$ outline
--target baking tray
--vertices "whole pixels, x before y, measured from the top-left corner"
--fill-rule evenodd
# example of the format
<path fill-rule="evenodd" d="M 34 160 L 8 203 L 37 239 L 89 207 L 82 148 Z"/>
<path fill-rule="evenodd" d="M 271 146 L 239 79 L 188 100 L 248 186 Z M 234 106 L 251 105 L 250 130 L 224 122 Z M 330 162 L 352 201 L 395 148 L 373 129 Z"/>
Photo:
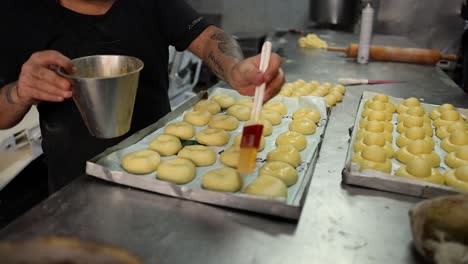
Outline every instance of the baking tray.
<path fill-rule="evenodd" d="M 355 137 L 359 129 L 359 123 L 365 102 L 376 95 L 378 93 L 369 92 L 365 91 L 361 98 L 349 144 L 345 165 L 342 171 L 342 178 L 344 183 L 348 184 L 397 193 L 423 198 L 430 198 L 450 194 L 463 193 L 463 191 L 447 186 L 430 183 L 392 175 L 403 164 L 399 162 L 394 158 L 391 159 L 392 165 L 392 173 L 390 174 L 369 169 L 365 169 L 360 173 L 358 164 L 351 161 Z M 438 169 L 443 174 L 450 169 L 444 162 L 445 155 L 447 154 L 440 146 L 441 139 L 437 138 L 434 130 L 435 152 L 441 157 L 441 164 Z M 396 128 L 398 114 L 394 112 L 392 122 L 394 124 L 393 137 L 393 147 L 395 151 L 399 149 L 395 142 L 398 135 Z M 428 104 L 421 101 L 421 105 L 425 110 L 427 115 L 432 110 L 440 105 Z M 402 103 L 406 99 L 390 97 L 389 95 L 390 102 L 396 106 Z M 468 115 L 468 109 L 457 108 L 458 112 L 465 117 Z"/>
<path fill-rule="evenodd" d="M 219 160 L 219 155 L 224 149 L 230 146 L 236 134 L 240 133 L 244 122 L 240 122 L 239 128 L 231 132 L 231 139 L 225 146 L 213 148 L 218 154 L 218 159 L 214 165 L 206 167 L 197 167 L 197 177 L 189 183 L 182 185 L 178 185 L 156 179 L 154 173 L 146 175 L 133 175 L 126 172 L 120 167 L 120 161 L 123 155 L 130 152 L 148 148 L 149 142 L 162 132 L 166 124 L 182 120 L 184 112 L 191 110 L 193 106 L 202 99 L 219 93 L 228 94 L 237 99 L 245 98 L 233 90 L 222 88 L 213 88 L 206 92 L 202 92 L 187 101 L 154 124 L 140 131 L 113 147 L 108 149 L 99 155 L 87 162 L 86 169 L 87 174 L 109 181 L 120 184 L 184 199 L 272 215 L 292 219 L 298 219 L 303 205 L 312 176 L 325 129 L 328 121 L 328 111 L 323 98 L 312 96 L 306 96 L 299 98 L 276 97 L 272 100 L 283 101 L 288 107 L 288 114 L 283 117 L 281 125 L 274 126 L 273 134 L 266 138 L 266 145 L 264 150 L 258 153 L 256 170 L 251 174 L 243 174 L 244 184 L 243 190 L 256 176 L 259 168 L 265 162 L 266 154 L 275 147 L 274 141 L 279 133 L 286 131 L 289 123 L 292 119 L 291 114 L 297 109 L 303 107 L 315 107 L 321 112 L 322 118 L 314 135 L 306 136 L 309 146 L 301 152 L 302 162 L 297 168 L 299 176 L 298 183 L 288 188 L 288 199 L 274 199 L 245 194 L 241 192 L 235 193 L 225 193 L 206 190 L 201 187 L 201 178 L 205 171 L 224 166 Z M 204 128 L 196 128 L 196 131 Z"/>

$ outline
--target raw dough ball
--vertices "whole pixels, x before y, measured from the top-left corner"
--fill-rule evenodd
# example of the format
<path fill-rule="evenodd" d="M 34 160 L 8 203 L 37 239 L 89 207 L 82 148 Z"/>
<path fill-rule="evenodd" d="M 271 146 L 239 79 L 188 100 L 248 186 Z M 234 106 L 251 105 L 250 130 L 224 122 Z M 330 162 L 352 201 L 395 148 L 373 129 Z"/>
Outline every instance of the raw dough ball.
<path fill-rule="evenodd" d="M 293 113 L 292 118 L 295 120 L 305 118 L 307 118 L 311 120 L 316 123 L 317 123 L 320 121 L 321 117 L 320 113 L 317 109 L 307 108 L 301 108 Z"/>
<path fill-rule="evenodd" d="M 433 150 L 433 145 L 429 144 L 423 140 L 414 140 L 406 146 L 401 148 L 395 152 L 395 158 L 402 163 L 407 164 L 412 160 L 417 158 L 426 160 L 434 167 L 438 167 L 440 164 L 440 158 Z"/>
<path fill-rule="evenodd" d="M 219 104 L 213 101 L 209 100 L 201 100 L 196 104 L 195 104 L 193 108 L 198 111 L 205 110 L 209 112 L 214 115 L 220 112 L 221 110 L 221 108 Z"/>
<path fill-rule="evenodd" d="M 230 131 L 237 129 L 239 125 L 239 121 L 234 117 L 229 115 L 220 114 L 216 114 L 218 115 L 213 116 L 210 121 L 208 125 L 209 127 L 214 128 L 218 128 Z"/>
<path fill-rule="evenodd" d="M 122 168 L 126 171 L 133 174 L 147 174 L 155 171 L 159 166 L 161 161 L 160 156 L 157 152 L 150 150 L 142 150 L 130 153 L 123 156 L 121 163 Z"/>
<path fill-rule="evenodd" d="M 336 99 L 337 102 L 341 102 L 342 101 L 344 96 L 340 92 L 335 90 L 331 90 L 329 94 L 329 95 L 333 95 Z"/>
<path fill-rule="evenodd" d="M 208 123 L 211 118 L 212 114 L 209 112 L 205 110 L 200 110 L 202 111 L 195 111 L 187 112 L 184 116 L 184 121 L 185 121 L 195 126 L 204 126 Z"/>
<path fill-rule="evenodd" d="M 306 83 L 306 84 L 299 88 L 297 89 L 301 89 L 305 90 L 306 95 L 307 95 L 314 91 L 316 87 L 315 87 L 312 85 L 308 83 Z"/>
<path fill-rule="evenodd" d="M 169 124 L 164 128 L 164 133 L 167 134 L 173 135 L 181 139 L 188 140 L 186 139 L 191 139 L 194 135 L 195 131 L 193 127 L 190 123 L 182 121 L 178 122 L 177 122 Z"/>
<path fill-rule="evenodd" d="M 220 146 L 224 145 L 229 141 L 230 137 L 230 136 L 226 131 L 222 129 L 211 128 L 207 128 L 203 130 L 202 130 L 197 133 L 196 132 L 195 139 L 201 144 L 211 146 Z"/>
<path fill-rule="evenodd" d="M 209 190 L 224 192 L 237 192 L 242 188 L 243 182 L 242 178 L 236 170 L 228 167 L 223 167 L 225 168 L 220 168 L 208 171 L 203 176 L 202 183 L 202 187 Z"/>
<path fill-rule="evenodd" d="M 403 122 L 408 116 L 412 116 L 423 117 L 426 122 L 430 123 L 430 121 L 431 121 L 429 117 L 425 115 L 425 111 L 423 107 L 421 106 L 417 106 L 413 107 L 409 107 L 407 111 L 404 113 L 398 115 L 397 120 L 399 122 Z"/>
<path fill-rule="evenodd" d="M 442 140 L 441 144 L 441 148 L 447 152 L 452 152 L 463 146 L 468 145 L 468 132 L 463 130 L 456 130 L 448 137 Z"/>
<path fill-rule="evenodd" d="M 282 117 L 279 113 L 274 111 L 268 110 L 261 110 L 261 118 L 268 120 L 273 126 L 278 125 L 281 123 Z"/>
<path fill-rule="evenodd" d="M 242 133 L 237 135 L 236 135 L 234 139 L 232 144 L 234 145 L 232 146 L 240 146 L 241 141 L 242 137 Z M 265 138 L 263 135 L 260 140 L 260 143 L 258 151 L 259 152 L 263 150 L 265 146 Z"/>
<path fill-rule="evenodd" d="M 329 88 L 327 88 L 322 85 L 318 87 L 311 93 L 310 94 L 310 95 L 315 96 L 323 97 L 327 95 L 329 92 Z"/>
<path fill-rule="evenodd" d="M 367 135 L 371 133 L 375 133 L 378 134 L 386 139 L 386 141 L 390 142 L 391 143 L 393 139 L 393 137 L 391 133 L 393 127 L 390 127 L 390 128 L 389 131 L 385 130 L 389 128 L 389 127 L 383 124 L 382 122 L 378 121 L 370 121 L 368 122 L 367 122 L 366 126 L 360 129 L 357 134 L 356 137 L 357 140 L 361 139 Z"/>
<path fill-rule="evenodd" d="M 223 151 L 220 156 L 220 161 L 224 164 L 230 167 L 237 168 L 238 166 L 240 151 L 240 147 L 238 146 L 231 146 L 231 147 Z"/>
<path fill-rule="evenodd" d="M 440 117 L 434 120 L 434 126 L 437 128 L 439 128 L 443 126 L 447 126 L 457 121 L 463 120 L 462 119 L 460 115 L 457 111 L 453 110 L 448 110 L 441 113 Z"/>
<path fill-rule="evenodd" d="M 378 120 L 381 121 L 391 121 L 393 116 L 393 114 L 384 110 L 381 111 L 377 110 L 373 110 L 369 108 L 363 111 L 361 115 L 362 115 L 363 118 L 370 116 L 370 115 L 379 116 L 378 118 L 381 119 L 380 115 L 381 116 L 383 113 L 383 120 Z M 372 114 L 375 113 L 377 114 Z"/>
<path fill-rule="evenodd" d="M 298 87 L 294 89 L 291 95 L 291 96 L 296 97 L 305 96 L 310 94 L 309 89 L 308 89 L 305 87 Z"/>
<path fill-rule="evenodd" d="M 247 106 L 251 108 L 253 107 L 253 98 L 244 98 L 239 100 L 235 103 L 238 105 L 243 105 Z"/>
<path fill-rule="evenodd" d="M 365 102 L 364 113 L 367 109 L 367 111 L 371 110 L 378 111 L 383 111 L 387 112 L 390 116 L 393 116 L 393 114 L 395 107 L 390 103 L 386 103 L 376 100 L 369 100 Z M 366 116 L 368 115 L 363 115 Z"/>
<path fill-rule="evenodd" d="M 296 132 L 290 131 L 289 131 L 281 133 L 276 140 L 276 144 L 277 146 L 286 145 L 290 145 L 294 146 L 297 150 L 301 151 L 305 149 L 307 145 L 307 140 L 303 134 Z"/>
<path fill-rule="evenodd" d="M 273 128 L 271 122 L 265 119 L 260 118 L 259 123 L 263 125 L 263 136 L 270 136 L 272 134 Z"/>
<path fill-rule="evenodd" d="M 451 124 L 448 126 L 443 126 L 437 129 L 437 130 L 436 134 L 439 139 L 443 139 L 449 136 L 455 131 L 457 130 L 461 130 L 468 131 L 468 125 L 466 122 L 459 120 L 461 121 L 456 121 Z"/>
<path fill-rule="evenodd" d="M 291 131 L 300 133 L 306 135 L 310 135 L 315 133 L 317 128 L 315 122 L 311 120 L 306 118 L 304 118 L 300 119 L 292 120 L 289 125 L 289 130 Z"/>
<path fill-rule="evenodd" d="M 301 156 L 299 152 L 294 146 L 290 145 L 280 145 L 275 149 L 271 151 L 267 154 L 267 161 L 280 161 L 285 162 L 293 166 L 293 167 L 297 167 L 300 164 L 301 160 Z"/>
<path fill-rule="evenodd" d="M 408 109 L 409 107 L 420 106 L 420 102 L 417 98 L 413 97 L 412 97 L 403 101 L 403 102 L 401 105 L 397 106 L 396 111 L 400 114 L 405 113 Z"/>
<path fill-rule="evenodd" d="M 213 96 L 212 95 L 211 100 L 219 104 L 221 108 L 228 108 L 233 105 L 234 105 L 236 101 L 235 100 L 234 98 L 228 95 L 222 94 L 217 94 Z"/>
<path fill-rule="evenodd" d="M 271 197 L 282 197 L 287 198 L 287 188 L 285 184 L 279 179 L 275 177 L 267 175 L 262 175 L 264 176 L 260 176 L 247 186 L 244 193 L 255 195 Z"/>
<path fill-rule="evenodd" d="M 232 116 L 233 116 L 239 120 L 240 121 L 246 121 L 250 119 L 252 108 L 245 105 L 243 105 L 235 104 L 227 109 L 226 114 Z"/>
<path fill-rule="evenodd" d="M 449 167 L 453 168 L 457 168 L 466 165 L 468 165 L 468 146 L 464 146 L 459 148 L 455 151 L 454 152 L 450 152 L 445 158 L 445 162 Z"/>
<path fill-rule="evenodd" d="M 408 128 L 413 127 L 418 127 L 423 128 L 427 136 L 432 137 L 433 135 L 433 129 L 431 125 L 429 123 L 425 122 L 423 117 L 412 116 L 408 116 L 403 122 L 398 124 L 397 127 L 397 131 L 400 133 L 404 133 Z"/>
<path fill-rule="evenodd" d="M 359 123 L 360 128 L 362 128 L 366 127 L 369 122 L 372 121 L 378 121 L 383 125 L 385 126 L 385 131 L 392 132 L 393 130 L 393 125 L 391 122 L 387 121 L 386 122 L 387 116 L 386 112 L 382 111 L 371 111 L 367 117 L 361 119 Z"/>
<path fill-rule="evenodd" d="M 161 155 L 164 156 L 168 156 L 175 155 L 182 147 L 182 145 L 180 141 L 176 136 L 164 134 L 162 134 L 155 137 L 155 139 L 150 143 L 149 148 L 150 149 L 156 151 Z"/>
<path fill-rule="evenodd" d="M 337 101 L 337 98 L 332 94 L 327 94 L 324 98 L 326 102 L 327 107 L 331 107 L 335 105 L 336 105 Z"/>
<path fill-rule="evenodd" d="M 390 161 L 387 156 L 386 151 L 382 148 L 376 145 L 366 146 L 361 152 L 355 152 L 352 158 L 352 161 L 358 163 L 360 166 L 360 171 L 367 169 L 371 169 L 388 173 L 392 172 L 391 171 L 392 165 Z"/>
<path fill-rule="evenodd" d="M 337 91 L 341 93 L 341 94 L 345 94 L 346 90 L 346 88 L 342 85 L 338 85 L 340 84 L 336 85 L 329 90 L 332 91 Z"/>
<path fill-rule="evenodd" d="M 379 94 L 375 95 L 371 100 L 374 101 L 378 101 L 384 103 L 388 103 L 389 101 L 389 97 L 387 95 L 383 94 Z"/>
<path fill-rule="evenodd" d="M 467 191 L 468 193 L 468 165 L 465 165 L 449 171 L 445 174 L 445 181 L 447 185 L 455 188 L 460 190 Z"/>
<path fill-rule="evenodd" d="M 294 82 L 293 83 L 296 88 L 301 86 L 305 84 L 306 84 L 306 80 L 305 82 L 303 79 L 299 79 Z"/>
<path fill-rule="evenodd" d="M 381 147 L 386 153 L 388 158 L 389 158 L 393 157 L 394 151 L 391 142 L 386 141 L 386 139 L 380 135 L 376 133 L 369 133 L 369 134 L 362 138 L 358 140 L 356 140 L 353 146 L 354 147 L 354 151 L 357 152 L 361 151 L 368 146 L 375 145 Z"/>
<path fill-rule="evenodd" d="M 196 174 L 196 168 L 194 164 L 189 160 L 181 158 L 175 158 L 173 159 L 165 160 L 161 162 L 160 166 L 158 167 L 156 175 L 158 179 L 165 181 L 171 182 L 177 184 L 183 184 L 187 183 L 191 181 L 195 178 Z"/>
<path fill-rule="evenodd" d="M 288 97 L 292 96 L 292 93 L 294 88 L 289 86 L 285 86 L 285 84 L 281 89 L 279 93 L 278 94 L 278 95 Z"/>
<path fill-rule="evenodd" d="M 430 112 L 430 118 L 433 120 L 438 119 L 441 115 L 441 113 L 446 111 L 449 110 L 456 110 L 454 106 L 451 104 L 444 104 L 434 109 Z"/>
<path fill-rule="evenodd" d="M 314 80 L 310 81 L 309 84 L 313 86 L 315 88 L 319 86 L 320 84 L 318 81 Z"/>
<path fill-rule="evenodd" d="M 293 185 L 297 182 L 298 178 L 298 174 L 295 168 L 293 167 L 289 164 L 284 162 L 278 161 L 269 161 L 271 162 L 266 162 L 260 169 L 259 174 L 260 176 L 265 175 L 267 175 L 275 177 L 283 181 L 285 185 L 289 187 Z"/>
<path fill-rule="evenodd" d="M 323 82 L 321 86 L 326 88 L 328 90 L 333 87 L 331 83 L 329 82 Z"/>
<path fill-rule="evenodd" d="M 420 127 L 411 127 L 406 130 L 406 131 L 402 133 L 397 137 L 396 142 L 397 146 L 401 148 L 407 145 L 411 142 L 415 140 L 423 140 L 427 142 L 427 144 L 430 144 L 434 149 L 434 141 L 431 137 L 427 136 L 424 129 Z"/>
<path fill-rule="evenodd" d="M 444 184 L 444 178 L 438 170 L 432 167 L 432 165 L 430 161 L 424 159 L 420 159 L 416 158 L 417 159 L 410 160 L 406 166 L 401 166 L 395 173 L 396 176 L 406 177 L 408 178 L 420 180 L 437 184 Z"/>
<path fill-rule="evenodd" d="M 276 101 L 269 101 L 263 106 L 263 110 L 269 110 L 274 111 L 278 113 L 282 116 L 286 115 L 287 113 L 287 109 L 284 103 Z"/>
<path fill-rule="evenodd" d="M 190 146 L 186 146 L 181 150 L 179 151 L 178 156 L 180 158 L 184 158 L 190 160 L 198 167 L 209 166 L 215 163 L 216 161 L 216 153 L 210 148 L 206 146 L 198 145 L 188 145 Z"/>

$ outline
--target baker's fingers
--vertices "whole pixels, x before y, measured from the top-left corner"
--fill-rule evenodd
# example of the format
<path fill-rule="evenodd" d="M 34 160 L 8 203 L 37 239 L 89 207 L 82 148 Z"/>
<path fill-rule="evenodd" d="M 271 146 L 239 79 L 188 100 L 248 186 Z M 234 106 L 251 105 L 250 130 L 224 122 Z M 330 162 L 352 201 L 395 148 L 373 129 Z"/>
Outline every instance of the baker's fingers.
<path fill-rule="evenodd" d="M 282 63 L 282 59 L 278 54 L 274 53 L 272 53 L 270 57 L 269 64 L 264 74 L 265 81 L 268 83 L 272 80 L 277 76 L 279 70 Z"/>
<path fill-rule="evenodd" d="M 48 51 L 43 51 L 37 52 L 31 55 L 30 60 L 35 63 L 43 66 L 56 65 L 61 67 L 66 71 L 70 73 L 72 73 L 76 70 L 69 58 L 58 52 L 53 50 L 46 50 Z"/>
<path fill-rule="evenodd" d="M 32 75 L 39 80 L 45 81 L 46 82 L 53 86 L 65 91 L 70 91 L 71 89 L 71 85 L 70 81 L 66 79 L 59 76 L 59 75 L 48 68 L 42 66 L 38 66 L 36 70 L 32 72 Z"/>
<path fill-rule="evenodd" d="M 264 102 L 268 101 L 270 99 L 277 94 L 280 90 L 285 81 L 285 77 L 283 72 L 280 67 L 280 70 L 279 68 L 278 73 L 274 79 L 270 82 L 268 84 L 265 90 L 265 93 Z"/>
<path fill-rule="evenodd" d="M 45 92 L 52 95 L 61 97 L 66 98 L 70 98 L 72 95 L 72 91 L 70 90 L 64 90 L 51 83 L 44 80 L 37 80 L 35 84 L 35 89 Z"/>
<path fill-rule="evenodd" d="M 55 95 L 38 89 L 28 87 L 29 88 L 25 88 L 25 91 L 26 89 L 30 97 L 36 101 L 38 100 L 41 101 L 57 102 L 61 102 L 64 101 L 64 97 Z"/>

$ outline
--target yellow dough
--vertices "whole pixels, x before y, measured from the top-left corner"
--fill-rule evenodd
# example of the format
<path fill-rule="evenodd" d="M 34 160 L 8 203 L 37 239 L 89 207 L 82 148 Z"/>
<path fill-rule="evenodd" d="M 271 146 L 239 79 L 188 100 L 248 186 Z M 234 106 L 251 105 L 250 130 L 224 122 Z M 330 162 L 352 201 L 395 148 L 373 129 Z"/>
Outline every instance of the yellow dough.
<path fill-rule="evenodd" d="M 441 148 L 447 152 L 451 152 L 455 151 L 461 147 L 467 145 L 468 145 L 468 131 L 461 130 L 457 130 L 441 141 Z"/>
<path fill-rule="evenodd" d="M 425 115 L 425 111 L 423 107 L 421 106 L 416 106 L 412 107 L 409 107 L 408 110 L 404 113 L 398 115 L 397 120 L 398 122 L 402 122 L 409 116 L 423 117 L 425 121 L 426 122 L 430 123 L 430 121 L 431 121 L 429 117 Z"/>
<path fill-rule="evenodd" d="M 173 135 L 181 139 L 188 140 L 186 139 L 191 139 L 194 135 L 195 131 L 193 127 L 190 123 L 183 121 L 179 121 L 181 122 L 177 122 L 169 124 L 164 128 L 164 133 L 167 134 Z"/>
<path fill-rule="evenodd" d="M 331 90 L 329 94 L 329 95 L 333 95 L 336 99 L 337 102 L 341 102 L 342 101 L 344 96 L 343 95 L 343 94 L 336 90 Z"/>
<path fill-rule="evenodd" d="M 290 86 L 286 86 L 286 83 L 281 89 L 279 93 L 278 94 L 278 95 L 288 97 L 292 96 L 292 93 L 294 88 Z"/>
<path fill-rule="evenodd" d="M 230 137 L 230 136 L 226 131 L 222 129 L 211 128 L 207 128 L 203 130 L 202 130 L 197 133 L 196 132 L 195 139 L 201 144 L 211 146 L 220 146 L 224 145 L 229 141 Z"/>
<path fill-rule="evenodd" d="M 320 84 L 321 83 L 315 80 L 313 80 L 308 83 L 313 86 L 315 88 L 319 86 Z"/>
<path fill-rule="evenodd" d="M 268 110 L 261 110 L 261 118 L 268 120 L 273 126 L 278 125 L 281 123 L 282 117 L 279 113 L 274 111 Z"/>
<path fill-rule="evenodd" d="M 253 107 L 253 99 L 251 98 L 244 98 L 239 100 L 235 103 L 238 105 L 243 105 L 247 106 L 251 108 Z"/>
<path fill-rule="evenodd" d="M 283 181 L 285 185 L 289 187 L 293 185 L 297 182 L 298 178 L 298 174 L 295 168 L 293 167 L 289 164 L 284 162 L 278 161 L 269 161 L 264 164 L 260 169 L 259 174 L 260 176 L 265 175 L 267 175 L 275 177 Z"/>
<path fill-rule="evenodd" d="M 171 159 L 162 161 L 160 165 L 157 170 L 156 177 L 161 180 L 171 182 L 177 184 L 183 184 L 187 183 L 191 181 L 195 178 L 196 174 L 196 167 L 193 162 L 187 159 L 178 158 Z"/>
<path fill-rule="evenodd" d="M 413 127 L 418 127 L 422 128 L 425 132 L 427 136 L 432 137 L 433 135 L 433 129 L 431 125 L 427 122 L 425 122 L 423 117 L 412 116 L 408 116 L 402 123 L 398 123 L 397 127 L 397 131 L 400 133 L 404 133 L 408 128 Z"/>
<path fill-rule="evenodd" d="M 321 84 L 321 86 L 326 87 L 328 89 L 332 88 L 334 86 L 329 82 L 325 82 Z"/>
<path fill-rule="evenodd" d="M 233 105 L 234 105 L 236 101 L 235 100 L 234 98 L 228 95 L 222 94 L 216 94 L 211 97 L 211 100 L 219 104 L 221 108 L 228 108 Z"/>
<path fill-rule="evenodd" d="M 207 125 L 211 118 L 212 114 L 209 112 L 205 110 L 198 111 L 194 110 L 196 111 L 187 112 L 184 116 L 184 121 L 185 121 L 195 126 L 203 126 Z"/>
<path fill-rule="evenodd" d="M 466 165 L 468 165 L 468 146 L 459 147 L 456 151 L 448 153 L 445 157 L 445 162 L 449 167 L 453 168 L 457 168 Z"/>
<path fill-rule="evenodd" d="M 345 94 L 346 90 L 346 88 L 342 85 L 337 85 L 333 86 L 330 90 L 331 91 L 337 91 L 341 93 L 341 94 Z"/>
<path fill-rule="evenodd" d="M 263 136 L 270 136 L 272 134 L 273 128 L 273 127 L 270 121 L 261 118 L 259 121 L 259 123 L 263 125 Z"/>
<path fill-rule="evenodd" d="M 394 131 L 393 130 L 393 125 L 391 122 L 387 121 L 386 120 L 386 113 L 382 111 L 371 111 L 367 117 L 361 119 L 359 123 L 360 128 L 362 128 L 366 127 L 369 122 L 372 121 L 379 121 L 385 127 L 385 131 L 390 132 Z"/>
<path fill-rule="evenodd" d="M 297 110 L 293 113 L 292 118 L 295 120 L 305 118 L 307 118 L 311 120 L 316 123 L 320 122 L 321 117 L 320 113 L 317 109 L 307 108 L 302 108 L 298 110 Z"/>
<path fill-rule="evenodd" d="M 380 121 L 368 121 L 365 126 L 361 128 L 358 132 L 356 136 L 356 139 L 360 139 L 366 136 L 367 134 L 372 133 L 378 133 L 388 141 L 392 143 L 393 137 L 391 132 L 393 128 L 393 126 L 388 126 L 386 122 L 384 124 Z"/>
<path fill-rule="evenodd" d="M 267 161 L 280 161 L 285 162 L 289 164 L 294 167 L 296 167 L 300 164 L 301 160 L 301 156 L 299 152 L 294 146 L 290 145 L 280 145 L 275 149 L 271 151 L 267 154 Z"/>
<path fill-rule="evenodd" d="M 240 146 L 241 141 L 242 137 L 242 133 L 237 135 L 236 135 L 234 139 L 232 144 L 234 145 L 232 146 Z M 260 140 L 260 143 L 258 151 L 259 152 L 263 150 L 265 146 L 265 138 L 263 135 Z"/>
<path fill-rule="evenodd" d="M 325 87 L 322 85 L 318 86 L 311 94 L 310 92 L 310 95 L 322 97 L 326 96 L 329 92 L 329 88 Z"/>
<path fill-rule="evenodd" d="M 165 134 L 161 134 L 156 137 L 151 142 L 149 146 L 149 149 L 156 151 L 161 155 L 164 156 L 168 156 L 175 155 L 181 148 L 182 150 L 182 145 L 180 141 L 176 136 Z"/>
<path fill-rule="evenodd" d="M 287 109 L 284 103 L 276 101 L 268 101 L 263 107 L 264 110 L 269 110 L 277 112 L 282 116 L 286 115 L 287 113 Z"/>
<path fill-rule="evenodd" d="M 239 157 L 240 153 L 240 147 L 238 146 L 231 146 L 231 147 L 223 151 L 220 156 L 220 161 L 224 164 L 230 167 L 237 168 L 238 166 Z"/>
<path fill-rule="evenodd" d="M 468 125 L 466 122 L 462 121 L 457 121 L 455 122 L 454 122 L 448 126 L 443 126 L 437 129 L 437 130 L 436 134 L 439 139 L 443 139 L 449 136 L 455 131 L 457 130 L 461 130 L 468 131 Z"/>
<path fill-rule="evenodd" d="M 358 163 L 360 166 L 360 171 L 366 169 L 370 169 L 384 172 L 389 173 L 391 172 L 392 165 L 390 161 L 387 156 L 386 151 L 382 148 L 376 145 L 366 146 L 362 151 L 353 153 L 352 161 Z"/>
<path fill-rule="evenodd" d="M 289 131 L 281 133 L 276 140 L 276 144 L 277 146 L 286 145 L 290 145 L 294 146 L 297 150 L 301 151 L 305 149 L 307 145 L 307 140 L 303 134 L 296 132 L 290 131 Z"/>
<path fill-rule="evenodd" d="M 287 198 L 287 188 L 285 184 L 279 179 L 275 177 L 267 175 L 263 175 L 258 177 L 251 183 L 245 188 L 245 193 L 255 195 L 270 197 L 282 197 Z"/>
<path fill-rule="evenodd" d="M 369 108 L 367 109 L 365 109 L 362 113 L 362 117 L 364 118 L 369 116 L 372 115 L 376 116 L 379 115 L 379 116 L 383 114 L 383 120 L 378 120 L 381 121 L 391 121 L 393 116 L 393 114 L 384 110 L 381 111 L 377 110 L 373 110 Z M 381 119 L 381 117 L 378 118 Z M 375 113 L 377 114 L 374 114 Z"/>
<path fill-rule="evenodd" d="M 383 102 L 379 100 L 375 99 L 372 99 L 365 102 L 364 111 L 369 110 L 380 111 L 384 111 L 391 115 L 392 116 L 395 110 L 395 108 L 393 104 L 387 102 Z"/>
<path fill-rule="evenodd" d="M 305 87 L 298 87 L 294 89 L 291 94 L 292 97 L 296 97 L 305 96 L 311 94 L 307 88 Z"/>
<path fill-rule="evenodd" d="M 327 94 L 324 98 L 326 102 L 327 107 L 331 107 L 335 105 L 336 105 L 337 101 L 337 98 L 332 94 Z"/>
<path fill-rule="evenodd" d="M 420 127 L 411 127 L 406 130 L 406 131 L 402 133 L 397 137 L 396 142 L 397 146 L 401 148 L 407 145 L 411 142 L 415 140 L 422 140 L 426 142 L 432 146 L 432 150 L 434 147 L 434 141 L 431 137 L 427 136 L 424 129 Z"/>
<path fill-rule="evenodd" d="M 239 120 L 240 121 L 245 121 L 249 120 L 251 115 L 252 109 L 251 107 L 244 105 L 235 104 L 227 109 L 226 114 L 232 116 L 233 116 Z"/>
<path fill-rule="evenodd" d="M 353 146 L 355 152 L 357 152 L 361 151 L 368 146 L 375 145 L 381 147 L 386 153 L 388 158 L 389 158 L 393 157 L 394 151 L 391 142 L 388 142 L 385 138 L 380 135 L 376 133 L 371 133 L 358 140 L 356 140 Z"/>
<path fill-rule="evenodd" d="M 291 131 L 300 133 L 306 135 L 310 135 L 315 133 L 317 128 L 315 122 L 311 120 L 306 118 L 304 118 L 300 119 L 292 120 L 289 125 L 289 130 Z"/>
<path fill-rule="evenodd" d="M 440 158 L 433 150 L 432 145 L 423 140 L 414 140 L 406 146 L 401 148 L 395 152 L 395 158 L 402 163 L 407 164 L 412 160 L 417 158 L 426 160 L 434 167 L 438 167 L 440 164 Z"/>
<path fill-rule="evenodd" d="M 243 186 L 243 182 L 242 178 L 238 172 L 234 169 L 226 167 L 220 168 L 208 171 L 203 175 L 202 182 L 202 187 L 209 190 L 224 192 L 236 192 L 240 190 Z"/>
<path fill-rule="evenodd" d="M 159 166 L 161 161 L 160 156 L 157 152 L 150 150 L 141 150 L 127 154 L 122 158 L 121 163 L 121 167 L 126 171 L 133 174 L 147 174 L 155 171 Z"/>
<path fill-rule="evenodd" d="M 410 107 L 419 106 L 421 105 L 420 101 L 416 98 L 415 97 L 411 97 L 403 101 L 403 102 L 401 105 L 397 106 L 396 111 L 400 114 L 405 113 L 408 109 Z"/>
<path fill-rule="evenodd" d="M 444 127 L 442 126 L 447 126 L 457 121 L 463 120 L 462 119 L 462 118 L 458 112 L 454 110 L 448 110 L 441 113 L 440 117 L 434 120 L 434 126 L 437 128 Z"/>
<path fill-rule="evenodd" d="M 216 155 L 215 151 L 210 148 L 206 146 L 198 145 L 188 145 L 190 146 L 186 146 L 181 150 L 180 150 L 177 156 L 180 158 L 184 158 L 190 160 L 198 167 L 210 166 L 216 162 Z"/>
<path fill-rule="evenodd" d="M 306 94 L 307 95 L 313 92 L 316 88 L 317 87 L 315 87 L 309 83 L 304 84 L 302 87 L 298 88 L 299 89 L 303 89 Z"/>
<path fill-rule="evenodd" d="M 468 165 L 466 165 L 459 167 L 459 168 L 448 171 L 445 175 L 445 181 L 447 185 L 463 191 L 468 192 Z"/>
<path fill-rule="evenodd" d="M 234 117 L 229 115 L 220 114 L 216 114 L 218 115 L 213 116 L 207 125 L 211 128 L 216 128 L 223 129 L 229 131 L 231 131 L 237 129 L 239 125 L 239 121 Z"/>
<path fill-rule="evenodd" d="M 208 100 L 200 100 L 199 102 L 195 104 L 193 108 L 198 111 L 205 110 L 209 112 L 214 115 L 220 112 L 221 110 L 221 108 L 219 104 L 214 101 Z"/>
<path fill-rule="evenodd" d="M 420 159 L 416 158 L 417 159 L 410 160 L 406 166 L 401 166 L 395 173 L 396 177 L 397 176 L 405 177 L 413 179 L 420 180 L 437 184 L 444 184 L 444 176 L 440 173 L 438 169 L 433 168 L 430 161 L 424 159 Z"/>
<path fill-rule="evenodd" d="M 434 120 L 440 117 L 442 112 L 444 112 L 448 110 L 456 110 L 454 106 L 451 104 L 444 104 L 434 109 L 430 112 L 430 117 L 433 121 Z"/>

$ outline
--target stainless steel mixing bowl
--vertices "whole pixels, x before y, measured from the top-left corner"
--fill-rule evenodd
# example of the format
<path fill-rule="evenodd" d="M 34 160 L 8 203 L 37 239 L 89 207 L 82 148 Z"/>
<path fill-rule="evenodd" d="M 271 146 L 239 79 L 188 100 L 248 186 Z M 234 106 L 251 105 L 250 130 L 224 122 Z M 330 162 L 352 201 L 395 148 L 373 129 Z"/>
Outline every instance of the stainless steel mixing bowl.
<path fill-rule="evenodd" d="M 72 62 L 77 69 L 76 73 L 68 74 L 60 70 L 58 71 L 61 75 L 71 80 L 73 87 L 73 98 L 90 133 L 94 136 L 100 138 L 111 138 L 120 136 L 129 131 L 131 123 L 136 93 L 138 85 L 139 75 L 144 66 L 142 61 L 134 57 L 118 55 L 97 55 L 73 59 Z"/>

